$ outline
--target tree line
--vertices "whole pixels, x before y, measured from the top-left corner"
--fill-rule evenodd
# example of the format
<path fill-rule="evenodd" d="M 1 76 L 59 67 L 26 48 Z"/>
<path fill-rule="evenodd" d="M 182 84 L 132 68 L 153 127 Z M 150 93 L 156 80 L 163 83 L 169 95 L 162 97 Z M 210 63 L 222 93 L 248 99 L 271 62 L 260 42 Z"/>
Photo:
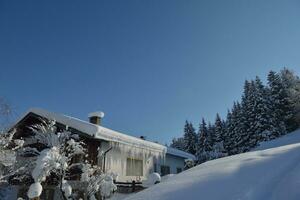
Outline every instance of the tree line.
<path fill-rule="evenodd" d="M 228 110 L 226 118 L 222 119 L 217 113 L 214 123 L 208 122 L 203 118 L 199 124 L 199 128 L 196 132 L 196 130 L 191 122 L 186 121 L 184 127 L 184 133 L 182 137 L 173 139 L 170 146 L 190 153 L 196 155 L 197 161 L 199 163 L 226 156 L 246 152 L 258 146 L 260 142 L 274 139 L 293 131 L 300 127 L 300 79 L 294 72 L 284 67 L 280 72 L 269 71 L 267 78 L 267 84 L 264 84 L 258 76 L 253 80 L 246 80 L 244 84 L 244 90 L 240 101 L 234 102 L 232 108 Z"/>

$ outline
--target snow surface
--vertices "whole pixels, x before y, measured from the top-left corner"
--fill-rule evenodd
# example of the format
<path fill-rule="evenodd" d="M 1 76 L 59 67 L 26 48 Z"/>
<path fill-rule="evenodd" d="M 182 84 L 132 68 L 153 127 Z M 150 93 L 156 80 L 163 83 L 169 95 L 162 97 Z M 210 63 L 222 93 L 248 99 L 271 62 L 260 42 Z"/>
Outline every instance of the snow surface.
<path fill-rule="evenodd" d="M 191 200 L 195 199 L 216 200 L 298 200 L 300 196 L 300 130 L 279 139 L 262 144 L 259 148 L 270 148 L 272 149 L 259 150 L 209 161 L 181 173 L 168 178 L 167 180 L 150 188 L 129 197 L 125 200 L 178 200 L 187 199 Z"/>
<path fill-rule="evenodd" d="M 277 147 L 285 145 L 300 143 L 300 129 L 299 129 L 295 131 L 279 138 L 269 141 L 263 142 L 256 148 L 252 151 L 261 150 Z"/>
<path fill-rule="evenodd" d="M 89 117 L 96 117 L 103 118 L 105 116 L 104 112 L 100 111 L 96 111 L 96 112 L 89 113 L 88 116 Z"/>
<path fill-rule="evenodd" d="M 189 159 L 196 160 L 195 156 L 189 153 L 173 148 L 169 147 L 167 147 L 167 154 L 168 154 L 184 158 Z"/>
<path fill-rule="evenodd" d="M 166 147 L 162 145 L 152 142 L 144 140 L 115 131 L 104 127 L 81 120 L 76 118 L 61 114 L 47 111 L 39 108 L 31 108 L 17 123 L 30 113 L 33 113 L 42 117 L 52 120 L 54 120 L 69 127 L 71 127 L 79 131 L 89 135 L 97 139 L 101 139 L 103 140 L 116 142 L 137 147 L 150 149 L 154 151 L 162 152 L 166 152 Z"/>

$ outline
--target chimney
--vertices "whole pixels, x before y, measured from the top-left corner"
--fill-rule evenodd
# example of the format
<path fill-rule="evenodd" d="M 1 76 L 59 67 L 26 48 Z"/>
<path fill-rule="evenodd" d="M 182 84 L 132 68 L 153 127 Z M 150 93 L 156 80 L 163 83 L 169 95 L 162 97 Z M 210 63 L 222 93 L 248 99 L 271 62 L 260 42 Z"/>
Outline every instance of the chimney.
<path fill-rule="evenodd" d="M 97 125 L 101 125 L 102 118 L 104 117 L 104 113 L 100 111 L 95 112 L 89 113 L 88 118 L 89 116 L 89 122 Z"/>

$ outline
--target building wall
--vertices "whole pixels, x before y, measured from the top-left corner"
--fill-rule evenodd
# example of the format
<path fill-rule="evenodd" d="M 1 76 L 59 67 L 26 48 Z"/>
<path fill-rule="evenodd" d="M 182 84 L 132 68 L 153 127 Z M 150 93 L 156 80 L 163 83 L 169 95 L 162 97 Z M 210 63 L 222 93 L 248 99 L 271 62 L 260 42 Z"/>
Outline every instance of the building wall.
<path fill-rule="evenodd" d="M 173 174 L 177 174 L 177 168 L 180 168 L 182 172 L 184 169 L 185 162 L 183 161 L 186 159 L 179 157 L 175 156 L 168 154 L 167 153 L 166 160 L 166 165 L 169 165 L 170 167 L 171 173 Z"/>
<path fill-rule="evenodd" d="M 112 143 L 108 142 L 101 142 L 101 150 L 105 151 L 112 146 L 113 148 L 107 153 L 106 158 L 105 171 L 114 173 L 118 175 L 117 181 L 124 182 L 140 181 L 146 179 L 148 175 L 154 172 L 164 175 L 162 171 L 161 172 L 162 167 L 169 167 L 169 174 L 176 174 L 179 172 L 184 170 L 185 159 L 180 157 L 168 154 L 164 157 L 155 155 L 151 150 L 140 149 L 128 146 L 126 147 L 121 147 L 112 145 Z M 127 158 L 131 158 L 135 159 L 142 160 L 143 164 L 143 176 L 127 176 L 126 172 L 127 162 Z M 98 165 L 104 165 L 101 163 L 101 159 L 98 159 Z"/>
<path fill-rule="evenodd" d="M 162 160 L 162 158 L 158 159 L 157 158 L 158 154 L 152 153 L 154 152 L 150 150 L 137 148 L 129 146 L 120 146 L 113 144 L 109 142 L 103 142 L 105 143 L 101 143 L 101 149 L 102 151 L 106 151 L 108 149 L 112 146 L 113 148 L 106 154 L 105 171 L 114 173 L 118 175 L 118 177 L 117 181 L 124 182 L 141 181 L 147 178 L 149 174 L 154 172 L 154 163 L 158 160 Z M 127 164 L 127 160 L 128 158 L 140 160 L 142 160 L 143 166 L 143 176 L 127 176 L 126 171 Z M 102 165 L 101 160 L 100 158 L 98 161 L 98 165 Z"/>
<path fill-rule="evenodd" d="M 161 171 L 162 167 L 162 166 L 169 167 L 170 171 L 169 173 L 172 174 L 176 174 L 178 173 L 177 168 L 180 168 L 182 172 L 184 169 L 184 164 L 185 166 L 184 158 L 183 158 L 176 156 L 168 154 L 167 153 L 165 160 L 157 166 L 157 170 L 156 171 L 162 175 L 166 175 Z"/>

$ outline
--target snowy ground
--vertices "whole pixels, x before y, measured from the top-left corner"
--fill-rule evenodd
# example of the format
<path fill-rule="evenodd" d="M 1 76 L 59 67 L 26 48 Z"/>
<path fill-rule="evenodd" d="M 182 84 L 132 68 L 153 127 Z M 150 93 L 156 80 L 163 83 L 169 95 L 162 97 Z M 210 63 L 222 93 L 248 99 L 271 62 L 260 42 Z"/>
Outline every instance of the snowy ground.
<path fill-rule="evenodd" d="M 300 198 L 300 129 L 296 132 L 273 141 L 264 143 L 255 151 L 219 159 L 207 162 L 182 173 L 168 178 L 166 181 L 126 198 L 126 200 L 181 200 L 185 199 L 226 200 L 295 200 Z"/>
<path fill-rule="evenodd" d="M 116 193 L 110 198 L 108 199 L 111 200 L 121 200 L 125 199 L 125 198 L 130 196 L 134 194 L 126 194 L 120 193 Z"/>
<path fill-rule="evenodd" d="M 259 150 L 269 149 L 271 148 L 278 147 L 286 145 L 300 143 L 300 129 L 297 130 L 297 131 L 290 133 L 284 136 L 274 140 L 261 143 L 254 151 Z"/>

